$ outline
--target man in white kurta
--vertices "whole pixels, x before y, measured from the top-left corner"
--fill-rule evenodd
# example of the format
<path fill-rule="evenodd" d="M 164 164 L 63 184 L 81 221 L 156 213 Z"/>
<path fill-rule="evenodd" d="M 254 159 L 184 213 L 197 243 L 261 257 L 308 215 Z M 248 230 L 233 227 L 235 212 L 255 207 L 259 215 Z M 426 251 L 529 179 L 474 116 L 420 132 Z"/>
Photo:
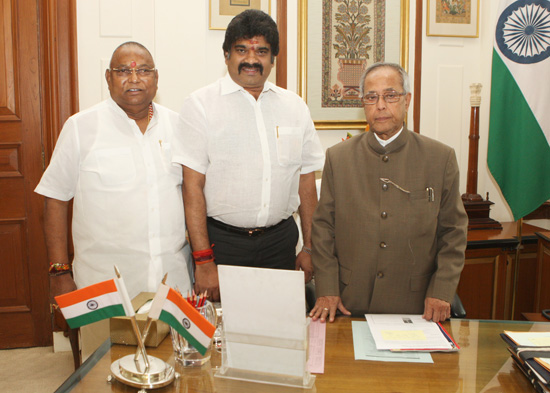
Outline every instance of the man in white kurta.
<path fill-rule="evenodd" d="M 114 277 L 113 265 L 118 265 L 131 298 L 143 291 L 155 292 L 165 273 L 169 272 L 168 283 L 186 290 L 190 285 L 188 269 L 189 247 L 185 237 L 185 227 L 181 189 L 182 173 L 180 168 L 171 164 L 170 143 L 177 118 L 177 113 L 153 103 L 154 115 L 143 135 L 138 127 L 113 100 L 109 98 L 89 109 L 72 116 L 65 124 L 59 139 L 51 162 L 35 191 L 43 195 L 63 201 L 74 199 L 73 206 L 72 234 L 74 245 L 73 273 L 76 286 L 80 288 Z"/>
<path fill-rule="evenodd" d="M 171 165 L 171 141 L 178 116 L 175 112 L 151 102 L 157 91 L 158 76 L 151 54 L 138 43 L 125 43 L 115 50 L 110 66 L 106 72 L 111 98 L 77 114 L 68 119 L 63 128 L 50 163 L 35 191 L 46 196 L 45 215 L 45 231 L 50 267 L 51 297 L 79 288 L 115 277 L 114 264 L 120 269 L 131 299 L 143 291 L 155 292 L 165 273 L 168 273 L 168 284 L 186 292 L 190 287 L 190 248 L 187 242 L 181 187 L 182 183 L 181 168 Z M 74 257 L 72 263 L 74 284 L 68 271 L 71 264 L 67 250 L 67 213 L 70 199 L 73 201 L 72 237 L 74 245 Z M 104 324 L 98 337 L 99 343 L 108 337 L 108 324 Z M 84 358 L 88 349 L 83 328 L 82 341 Z M 98 343 L 94 342 L 89 350 L 93 351 Z M 94 324 L 94 333 L 101 329 Z"/>

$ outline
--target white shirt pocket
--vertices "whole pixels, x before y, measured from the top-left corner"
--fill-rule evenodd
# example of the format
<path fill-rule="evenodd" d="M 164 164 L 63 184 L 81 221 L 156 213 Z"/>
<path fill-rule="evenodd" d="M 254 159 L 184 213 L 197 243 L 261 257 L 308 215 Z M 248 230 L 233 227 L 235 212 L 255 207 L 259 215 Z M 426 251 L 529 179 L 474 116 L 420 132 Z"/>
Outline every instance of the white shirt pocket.
<path fill-rule="evenodd" d="M 97 150 L 95 154 L 98 166 L 100 178 L 102 183 L 107 186 L 112 186 L 127 183 L 133 181 L 136 177 L 136 170 L 131 147 L 122 147 L 120 148 L 114 148 Z"/>
<path fill-rule="evenodd" d="M 161 157 L 164 168 L 166 172 L 180 180 L 182 176 L 182 172 L 181 165 L 172 163 L 172 151 L 170 142 L 159 141 L 161 152 Z"/>
<path fill-rule="evenodd" d="M 302 149 L 302 129 L 299 127 L 277 127 L 277 147 L 278 161 L 280 165 L 285 166 L 299 164 L 301 163 Z"/>

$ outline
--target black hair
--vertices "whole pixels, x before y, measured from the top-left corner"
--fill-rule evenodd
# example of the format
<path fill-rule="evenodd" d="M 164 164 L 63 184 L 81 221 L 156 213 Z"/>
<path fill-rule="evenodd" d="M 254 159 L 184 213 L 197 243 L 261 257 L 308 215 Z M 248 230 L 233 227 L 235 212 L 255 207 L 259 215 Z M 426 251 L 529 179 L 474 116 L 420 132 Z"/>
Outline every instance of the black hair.
<path fill-rule="evenodd" d="M 239 14 L 232 19 L 227 28 L 224 42 L 222 47 L 224 52 L 229 54 L 232 46 L 238 40 L 243 39 L 249 39 L 258 36 L 263 36 L 270 46 L 272 55 L 272 63 L 273 57 L 278 55 L 279 51 L 279 36 L 276 23 L 270 16 L 262 11 L 250 9 Z"/>

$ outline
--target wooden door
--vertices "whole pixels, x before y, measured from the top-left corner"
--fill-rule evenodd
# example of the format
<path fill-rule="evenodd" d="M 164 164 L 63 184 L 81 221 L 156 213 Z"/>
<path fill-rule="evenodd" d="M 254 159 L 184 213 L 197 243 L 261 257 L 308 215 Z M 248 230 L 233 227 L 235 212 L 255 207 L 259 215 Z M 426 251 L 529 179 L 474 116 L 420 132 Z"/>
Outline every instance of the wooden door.
<path fill-rule="evenodd" d="M 72 80 L 75 75 L 74 70 L 59 69 L 59 64 L 63 65 L 75 53 L 60 51 L 60 45 L 65 45 L 68 41 L 62 38 L 74 35 L 74 29 L 66 29 L 61 38 L 57 34 L 60 26 L 57 17 L 69 9 L 67 5 L 74 6 L 74 0 L 0 0 L 0 272 L 0 348 L 7 348 L 50 345 L 52 340 L 49 295 L 48 265 L 42 229 L 43 198 L 33 192 L 42 174 L 61 122 L 67 107 L 75 109 L 75 89 L 64 89 L 62 95 L 59 90 L 66 80 Z M 74 23 L 74 17 L 69 17 L 62 21 L 62 25 Z"/>

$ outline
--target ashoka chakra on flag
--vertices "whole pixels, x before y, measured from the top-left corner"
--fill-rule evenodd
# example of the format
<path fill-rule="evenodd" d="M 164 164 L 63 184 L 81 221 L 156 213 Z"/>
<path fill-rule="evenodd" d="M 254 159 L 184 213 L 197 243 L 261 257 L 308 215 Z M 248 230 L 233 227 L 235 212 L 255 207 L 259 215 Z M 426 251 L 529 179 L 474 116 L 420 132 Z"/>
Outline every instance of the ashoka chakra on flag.
<path fill-rule="evenodd" d="M 550 2 L 538 0 L 517 1 L 508 6 L 501 15 L 498 21 L 496 31 L 496 42 L 503 55 L 512 61 L 523 64 L 536 63 L 542 61 L 550 56 Z"/>

